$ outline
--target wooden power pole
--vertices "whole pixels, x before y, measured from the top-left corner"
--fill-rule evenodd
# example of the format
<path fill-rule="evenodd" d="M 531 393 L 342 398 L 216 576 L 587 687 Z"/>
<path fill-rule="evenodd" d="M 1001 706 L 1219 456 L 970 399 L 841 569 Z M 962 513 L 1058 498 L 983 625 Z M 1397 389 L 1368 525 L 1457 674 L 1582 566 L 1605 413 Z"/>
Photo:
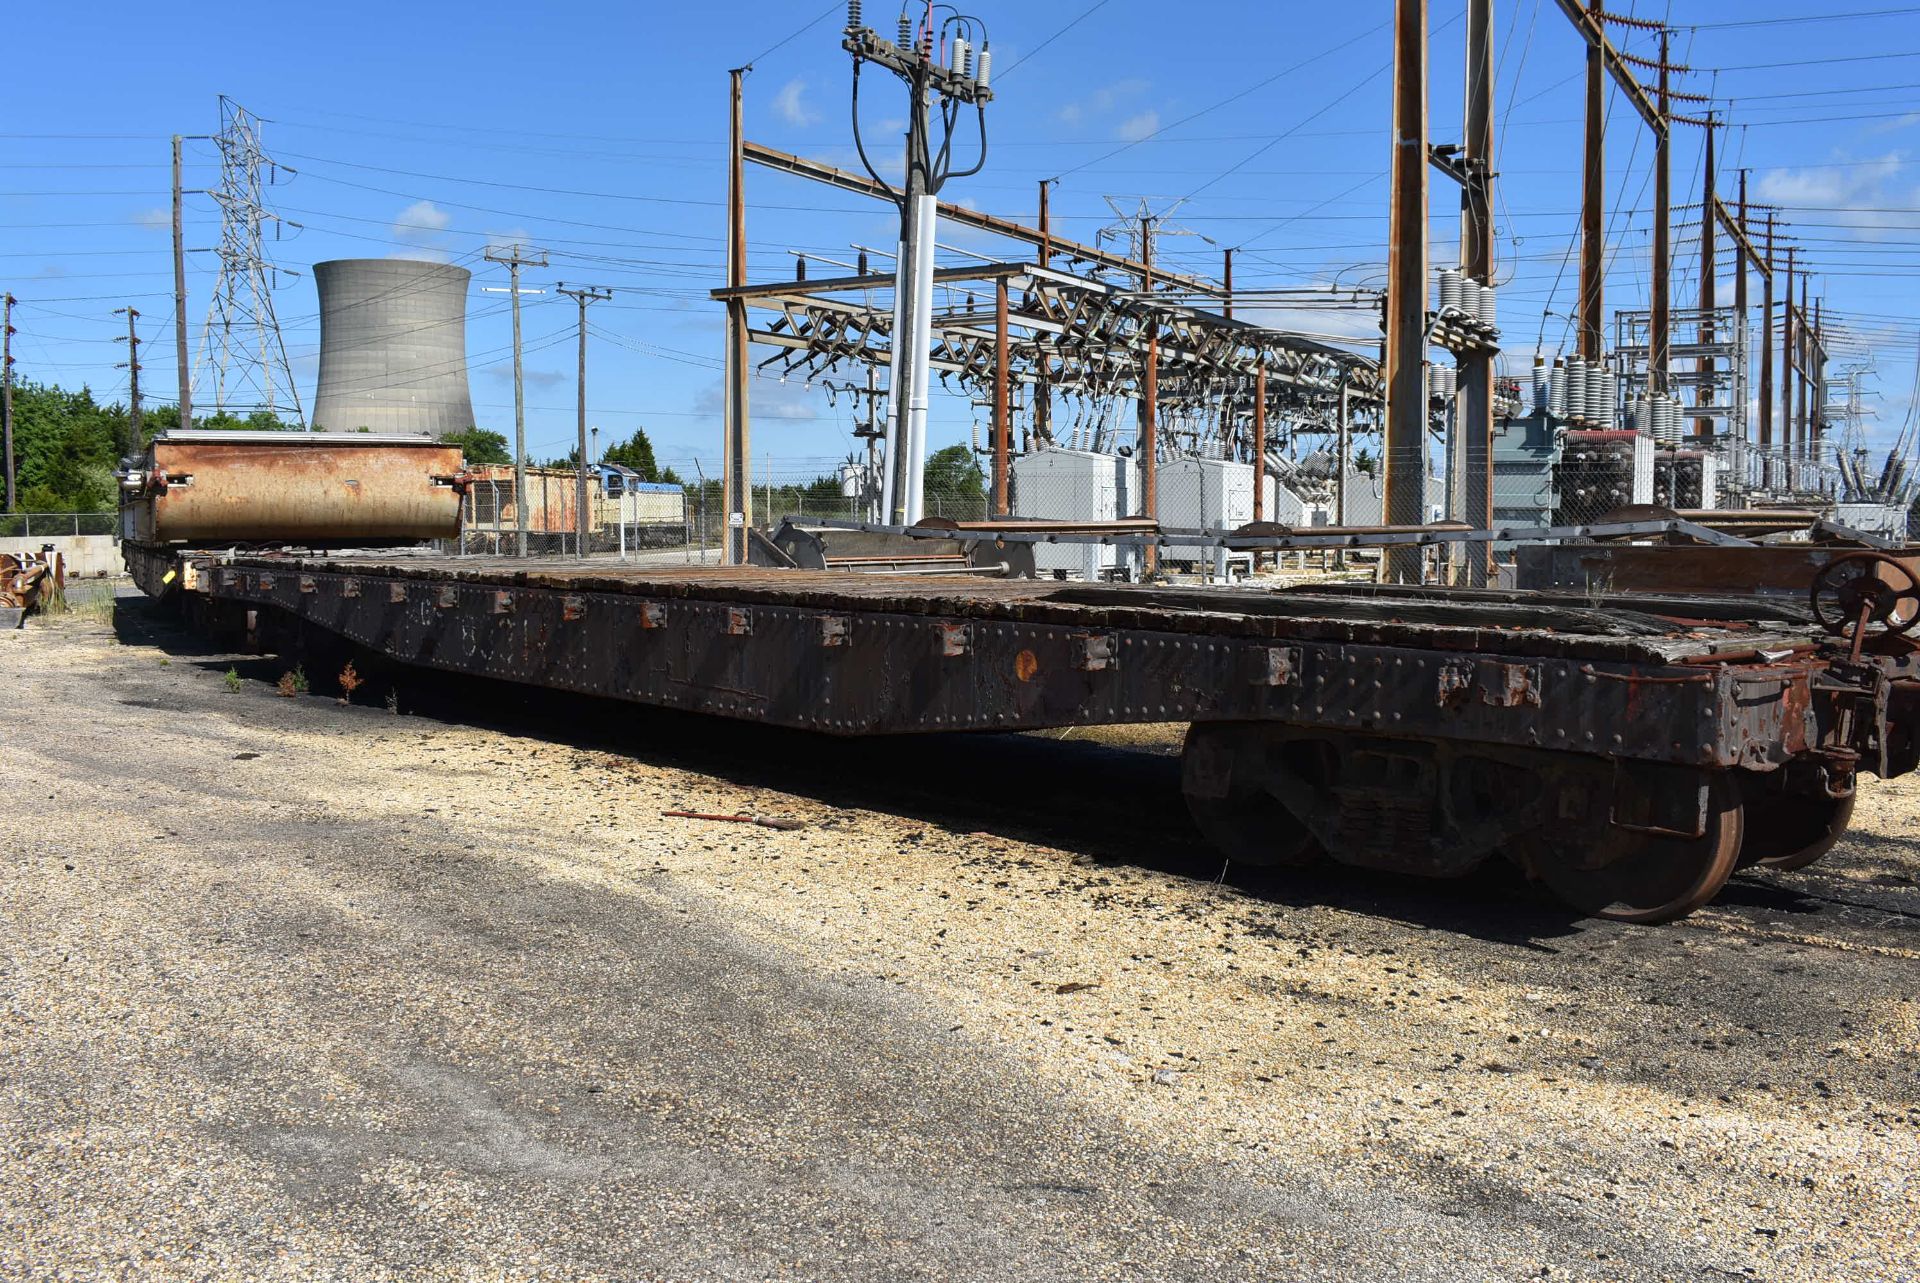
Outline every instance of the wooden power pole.
<path fill-rule="evenodd" d="M 589 456 L 586 402 L 587 308 L 590 303 L 612 298 L 612 291 L 604 287 L 588 286 L 569 288 L 562 283 L 557 288 L 557 292 L 575 299 L 578 306 L 578 349 L 577 404 L 578 420 L 576 506 L 576 553 L 583 558 L 587 555 L 591 529 L 588 476 Z"/>
<path fill-rule="evenodd" d="M 1662 124 L 1656 135 L 1652 248 L 1652 288 L 1649 348 L 1649 382 L 1652 392 L 1669 391 L 1670 335 L 1671 109 L 1669 49 L 1670 37 L 1667 27 L 1660 27 L 1657 108 Z"/>
<path fill-rule="evenodd" d="M 1604 193 L 1605 111 L 1604 82 L 1606 74 L 1604 41 L 1589 40 L 1586 61 L 1585 110 L 1580 279 L 1577 313 L 1578 354 L 1589 362 L 1600 360 L 1604 352 Z M 1588 0 L 1589 20 L 1598 31 L 1602 0 Z"/>
<path fill-rule="evenodd" d="M 1796 247 L 1787 247 L 1781 308 L 1781 444 L 1783 455 L 1787 460 L 1786 485 L 1791 489 L 1794 484 L 1792 458 L 1795 446 L 1795 434 L 1793 418 L 1793 397 L 1795 344 L 1793 312 L 1793 280 L 1796 263 Z"/>
<path fill-rule="evenodd" d="M 1705 118 L 1705 146 L 1702 183 L 1699 305 L 1702 315 L 1698 330 L 1698 340 L 1704 347 L 1716 339 L 1713 311 L 1717 304 L 1715 132 L 1718 122 L 1709 113 Z M 1712 385 L 1716 364 L 1713 358 L 1703 353 L 1698 362 L 1700 380 L 1695 399 L 1696 407 L 1709 407 L 1713 402 Z M 1713 420 L 1703 413 L 1694 420 L 1694 435 L 1698 438 L 1710 438 L 1713 432 Z"/>
<path fill-rule="evenodd" d="M 1773 392 L 1774 376 L 1773 355 L 1774 275 L 1775 265 L 1774 248 L 1775 214 L 1769 210 L 1766 221 L 1765 258 L 1768 270 L 1762 275 L 1762 328 L 1758 396 L 1759 424 L 1758 443 L 1764 452 L 1771 449 L 1774 440 L 1773 423 Z M 1769 459 L 1762 465 L 1771 471 L 1772 464 Z"/>
<path fill-rule="evenodd" d="M 513 369 L 515 422 L 514 484 L 517 536 L 517 556 L 525 557 L 528 552 L 528 505 L 526 500 L 525 406 L 519 273 L 522 266 L 546 266 L 548 261 L 544 251 L 527 251 L 517 242 L 502 251 L 489 246 L 484 253 L 485 260 L 508 265 L 510 273 L 510 306 L 512 322 Z"/>
<path fill-rule="evenodd" d="M 124 340 L 128 346 L 128 362 L 118 363 L 116 368 L 127 368 L 129 372 L 129 421 L 132 449 L 138 450 L 142 444 L 142 411 L 139 378 L 141 366 L 138 356 L 138 348 L 141 341 L 137 335 L 136 324 L 140 314 L 136 308 L 130 306 L 116 309 L 114 313 L 127 315 L 128 332 Z"/>
<path fill-rule="evenodd" d="M 171 140 L 172 156 L 172 204 L 171 209 L 174 288 L 174 329 L 178 390 L 178 426 L 183 431 L 193 427 L 188 329 L 186 299 L 182 172 L 182 135 L 173 135 Z"/>

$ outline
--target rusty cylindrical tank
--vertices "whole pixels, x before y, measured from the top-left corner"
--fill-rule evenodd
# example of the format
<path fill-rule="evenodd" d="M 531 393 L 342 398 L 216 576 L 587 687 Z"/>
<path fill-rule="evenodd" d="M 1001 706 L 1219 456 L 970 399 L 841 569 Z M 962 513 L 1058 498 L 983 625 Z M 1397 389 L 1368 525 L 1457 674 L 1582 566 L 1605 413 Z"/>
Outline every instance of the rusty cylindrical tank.
<path fill-rule="evenodd" d="M 369 546 L 456 537 L 460 525 L 462 450 L 425 437 L 352 433 L 177 431 L 155 437 L 139 466 L 122 475 L 122 536 L 139 543 L 214 546 L 241 543 L 277 543 Z"/>

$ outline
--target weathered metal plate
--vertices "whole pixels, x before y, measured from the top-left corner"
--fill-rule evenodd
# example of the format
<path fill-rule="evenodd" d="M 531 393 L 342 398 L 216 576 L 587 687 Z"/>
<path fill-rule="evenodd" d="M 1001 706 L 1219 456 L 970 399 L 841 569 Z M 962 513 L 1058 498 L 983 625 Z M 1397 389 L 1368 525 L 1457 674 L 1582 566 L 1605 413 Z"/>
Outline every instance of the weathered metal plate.
<path fill-rule="evenodd" d="M 1501 601 L 1404 600 L 1382 596 L 1233 589 L 1191 590 L 962 577 L 935 579 L 747 567 L 631 567 L 608 562 L 432 556 L 249 557 L 238 561 L 287 572 L 316 569 L 405 580 L 639 595 L 662 601 L 689 600 L 1058 624 L 1082 628 L 1132 628 L 1193 635 L 1287 641 L 1306 640 L 1640 663 L 1662 663 L 1734 649 L 1805 645 L 1805 629 L 1766 619 L 1674 622 L 1627 606 L 1573 609 L 1563 600 L 1529 600 L 1528 594 L 1505 594 Z"/>
<path fill-rule="evenodd" d="M 830 602 L 713 600 L 548 586 L 545 575 L 522 573 L 505 612 L 495 582 L 437 580 L 434 592 L 369 592 L 367 581 L 388 578 L 363 562 L 352 573 L 255 562 L 210 568 L 211 592 L 236 602 L 273 606 L 402 661 L 663 706 L 845 734 L 1015 729 L 1153 721 L 1258 720 L 1394 736 L 1469 741 L 1706 765 L 1771 766 L 1806 748 L 1809 732 L 1808 661 L 1698 666 L 1539 655 L 1522 660 L 1459 649 L 1446 629 L 1440 645 L 1383 645 L 1295 635 L 1279 648 L 1257 628 L 1197 634 L 1170 627 L 1183 613 L 1169 609 L 1093 621 L 901 612 L 887 596 L 877 610 L 832 593 Z"/>
<path fill-rule="evenodd" d="M 1581 591 L 1600 604 L 1619 595 L 1680 595 L 1777 597 L 1804 602 L 1816 574 L 1834 559 L 1858 549 L 1800 543 L 1729 547 L 1673 545 L 1522 545 L 1516 549 L 1516 585 L 1522 589 Z M 1904 556 L 1899 559 L 1920 577 L 1920 556 Z"/>

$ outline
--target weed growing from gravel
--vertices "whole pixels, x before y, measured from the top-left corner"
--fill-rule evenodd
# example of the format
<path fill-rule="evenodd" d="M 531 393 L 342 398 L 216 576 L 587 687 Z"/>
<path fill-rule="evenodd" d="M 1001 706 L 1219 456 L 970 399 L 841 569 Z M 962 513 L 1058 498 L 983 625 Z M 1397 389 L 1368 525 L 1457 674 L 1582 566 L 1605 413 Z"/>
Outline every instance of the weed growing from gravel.
<path fill-rule="evenodd" d="M 363 684 L 363 680 L 358 674 L 353 664 L 349 661 L 338 675 L 338 683 L 343 693 L 338 702 L 343 705 L 349 704 L 356 689 Z"/>
<path fill-rule="evenodd" d="M 400 711 L 399 706 L 397 688 L 388 691 L 385 701 L 385 707 L 390 714 L 398 716 Z"/>
<path fill-rule="evenodd" d="M 230 693 L 239 693 L 242 688 L 242 680 L 234 667 L 230 667 L 224 675 L 223 680 L 226 690 Z"/>
<path fill-rule="evenodd" d="M 277 684 L 276 691 L 281 696 L 291 698 L 308 693 L 309 683 L 302 666 L 297 666 L 292 670 L 282 674 Z"/>

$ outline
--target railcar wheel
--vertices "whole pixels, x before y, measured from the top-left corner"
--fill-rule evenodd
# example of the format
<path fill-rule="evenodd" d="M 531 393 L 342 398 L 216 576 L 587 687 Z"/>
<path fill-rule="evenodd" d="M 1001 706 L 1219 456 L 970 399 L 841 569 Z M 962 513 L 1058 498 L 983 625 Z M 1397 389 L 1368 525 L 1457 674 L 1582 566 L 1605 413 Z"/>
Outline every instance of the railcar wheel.
<path fill-rule="evenodd" d="M 1536 875 L 1562 902 L 1586 915 L 1626 922 L 1653 924 L 1681 918 L 1707 903 L 1719 892 L 1739 864 L 1744 824 L 1741 789 L 1728 772 L 1714 772 L 1708 777 L 1703 832 L 1692 838 L 1659 835 L 1610 827 L 1595 836 L 1585 849 L 1555 849 L 1534 863 Z"/>
<path fill-rule="evenodd" d="M 1835 845 L 1849 825 L 1857 794 L 1850 793 L 1842 798 L 1830 798 L 1822 794 L 1765 794 L 1750 786 L 1745 802 L 1744 835 L 1738 866 L 1784 871 L 1799 870 L 1817 861 Z"/>
<path fill-rule="evenodd" d="M 1255 867 L 1301 865 L 1313 862 L 1320 852 L 1312 833 L 1279 798 L 1262 785 L 1267 775 L 1266 753 L 1285 750 L 1272 746 L 1260 728 L 1226 723 L 1194 723 L 1187 734 L 1182 760 L 1183 792 L 1189 812 L 1201 834 L 1229 860 Z"/>

